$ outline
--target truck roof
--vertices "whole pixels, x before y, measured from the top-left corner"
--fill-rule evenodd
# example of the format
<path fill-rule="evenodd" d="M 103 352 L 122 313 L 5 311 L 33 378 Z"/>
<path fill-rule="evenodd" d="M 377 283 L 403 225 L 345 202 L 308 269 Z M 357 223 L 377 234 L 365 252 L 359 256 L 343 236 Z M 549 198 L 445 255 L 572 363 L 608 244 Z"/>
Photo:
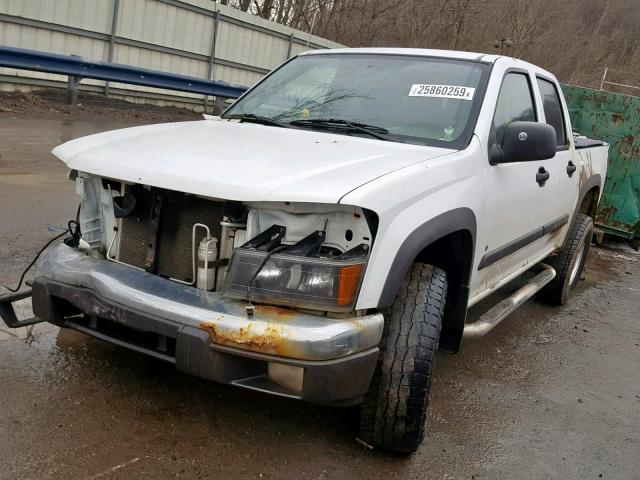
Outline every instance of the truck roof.
<path fill-rule="evenodd" d="M 339 49 L 331 49 L 313 50 L 302 53 L 305 54 L 340 54 L 345 53 L 354 54 L 361 53 L 376 54 L 399 55 L 424 56 L 452 58 L 468 60 L 481 60 L 487 62 L 492 62 L 500 56 L 479 53 L 448 50 L 408 48 L 341 48 Z"/>
<path fill-rule="evenodd" d="M 465 60 L 478 61 L 489 63 L 494 63 L 501 59 L 506 59 L 517 64 L 522 67 L 528 67 L 555 78 L 551 73 L 537 66 L 516 58 L 501 55 L 489 54 L 451 50 L 433 49 L 405 48 L 342 48 L 338 49 L 327 49 L 311 50 L 298 55 L 338 54 L 356 54 L 361 53 L 370 54 L 393 55 L 423 56 Z"/>

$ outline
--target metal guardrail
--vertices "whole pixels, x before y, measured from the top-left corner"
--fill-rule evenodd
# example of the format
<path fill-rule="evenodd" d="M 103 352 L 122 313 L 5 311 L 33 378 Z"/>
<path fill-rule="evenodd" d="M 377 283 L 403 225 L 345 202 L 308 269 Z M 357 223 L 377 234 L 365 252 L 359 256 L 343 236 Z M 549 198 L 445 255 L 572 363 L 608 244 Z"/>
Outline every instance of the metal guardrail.
<path fill-rule="evenodd" d="M 92 62 L 78 56 L 68 56 L 12 47 L 0 46 L 0 67 L 4 67 L 64 75 L 69 77 L 67 96 L 68 103 L 77 104 L 78 86 L 81 79 L 86 78 L 145 86 L 213 96 L 220 98 L 237 98 L 246 91 L 247 87 L 228 84 L 224 82 L 215 81 L 151 70 L 126 65 L 104 62 Z"/>

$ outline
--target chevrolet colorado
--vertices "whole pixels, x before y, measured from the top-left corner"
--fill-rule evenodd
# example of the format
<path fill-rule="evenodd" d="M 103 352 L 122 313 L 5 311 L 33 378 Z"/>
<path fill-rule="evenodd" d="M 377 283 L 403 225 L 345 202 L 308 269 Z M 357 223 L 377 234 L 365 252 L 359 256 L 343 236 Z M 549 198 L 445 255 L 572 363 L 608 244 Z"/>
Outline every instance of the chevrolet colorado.
<path fill-rule="evenodd" d="M 587 259 L 595 214 L 607 168 L 607 145 L 573 135 L 567 107 L 554 75 L 526 62 L 502 56 L 447 51 L 408 49 L 346 49 L 307 52 L 291 59 L 254 85 L 221 116 L 198 121 L 144 126 L 92 135 L 57 146 L 52 152 L 68 166 L 81 203 L 74 237 L 46 251 L 38 263 L 32 287 L 33 312 L 40 318 L 170 362 L 189 374 L 262 392 L 334 406 L 361 405 L 360 438 L 374 446 L 398 452 L 413 452 L 423 440 L 436 349 L 457 352 L 463 339 L 483 336 L 532 295 L 554 304 L 565 304 L 578 282 Z M 522 286 L 472 322 L 467 322 L 467 309 L 518 277 Z"/>

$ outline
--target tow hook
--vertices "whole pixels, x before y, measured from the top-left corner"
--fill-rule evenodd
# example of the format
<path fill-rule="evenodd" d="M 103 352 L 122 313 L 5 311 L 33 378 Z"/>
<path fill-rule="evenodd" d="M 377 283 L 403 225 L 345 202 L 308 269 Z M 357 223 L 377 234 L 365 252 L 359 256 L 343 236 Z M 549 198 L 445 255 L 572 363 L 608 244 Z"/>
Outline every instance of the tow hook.
<path fill-rule="evenodd" d="M 0 294 L 0 317 L 9 328 L 18 328 L 42 322 L 43 320 L 35 316 L 22 320 L 18 320 L 13 304 L 15 302 L 31 297 L 32 293 L 31 287 L 29 289 L 14 293 L 10 292 Z"/>

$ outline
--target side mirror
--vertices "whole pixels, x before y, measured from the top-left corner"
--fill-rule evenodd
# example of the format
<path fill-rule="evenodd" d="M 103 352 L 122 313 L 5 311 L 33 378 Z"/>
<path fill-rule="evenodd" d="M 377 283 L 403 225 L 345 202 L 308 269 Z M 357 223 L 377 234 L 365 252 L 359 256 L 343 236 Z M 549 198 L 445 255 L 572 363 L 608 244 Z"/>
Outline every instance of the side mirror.
<path fill-rule="evenodd" d="M 555 130 L 552 126 L 544 123 L 536 122 L 515 121 L 507 125 L 502 146 L 494 145 L 489 150 L 490 163 L 494 165 L 502 163 L 506 163 L 532 161 L 549 159 L 555 156 L 557 149 L 557 138 Z"/>

